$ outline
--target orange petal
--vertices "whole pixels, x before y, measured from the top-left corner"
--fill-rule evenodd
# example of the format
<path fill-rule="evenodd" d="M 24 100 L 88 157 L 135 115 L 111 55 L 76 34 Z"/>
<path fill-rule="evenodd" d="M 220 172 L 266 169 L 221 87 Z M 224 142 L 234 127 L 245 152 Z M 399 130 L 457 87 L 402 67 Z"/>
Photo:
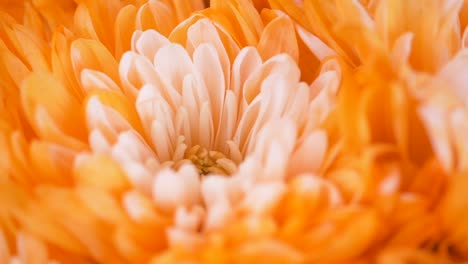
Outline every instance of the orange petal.
<path fill-rule="evenodd" d="M 137 9 L 132 5 L 128 5 L 121 9 L 118 14 L 116 20 L 114 29 L 115 33 L 115 56 L 118 61 L 124 52 L 130 50 L 130 45 L 132 37 L 135 27 L 135 21 L 137 13 Z"/>
<path fill-rule="evenodd" d="M 44 242 L 35 237 L 25 233 L 21 232 L 17 236 L 17 242 L 18 252 L 19 258 L 22 263 L 39 264 L 44 264 L 48 262 L 48 255 L 47 248 Z"/>
<path fill-rule="evenodd" d="M 71 138 L 65 141 L 77 141 L 70 145 L 80 148 L 79 140 L 86 139 L 86 133 L 83 118 L 79 110 L 81 108 L 80 103 L 73 95 L 69 94 L 66 88 L 48 74 L 42 73 L 33 73 L 23 82 L 21 90 L 22 105 L 31 124 L 35 130 L 40 136 L 53 142 L 63 142 L 64 140 L 53 137 L 61 135 Z"/>
<path fill-rule="evenodd" d="M 279 16 L 267 25 L 263 31 L 258 44 L 257 47 L 264 61 L 268 60 L 268 59 L 277 54 L 286 53 L 290 55 L 297 63 L 299 54 L 294 25 L 292 21 L 288 17 L 284 16 Z"/>
<path fill-rule="evenodd" d="M 91 156 L 87 156 L 80 159 L 75 166 L 74 173 L 75 180 L 78 185 L 88 186 L 111 192 L 115 192 L 119 193 L 130 187 L 127 177 L 115 161 L 110 158 L 110 157 L 102 155 L 93 155 Z"/>
<path fill-rule="evenodd" d="M 56 31 L 52 38 L 52 55 L 51 59 L 53 72 L 54 76 L 63 83 L 70 93 L 80 100 L 83 98 L 83 92 L 79 86 L 78 82 L 75 76 L 71 59 L 70 50 L 70 44 L 73 38 L 72 33 L 65 28 L 61 28 Z"/>
<path fill-rule="evenodd" d="M 52 183 L 61 185 L 70 183 L 71 169 L 76 153 L 73 151 L 60 146 L 38 141 L 33 141 L 30 146 L 30 156 L 32 165 L 36 173 L 34 180 L 40 183 Z"/>
<path fill-rule="evenodd" d="M 101 90 L 94 90 L 89 94 L 85 104 L 86 106 L 88 101 L 93 98 L 97 98 L 102 105 L 110 108 L 114 110 L 120 114 L 127 122 L 142 135 L 144 135 L 141 123 L 138 115 L 135 109 L 132 104 L 125 95 L 120 92 Z"/>
<path fill-rule="evenodd" d="M 103 44 L 96 40 L 84 39 L 78 39 L 73 42 L 71 46 L 71 56 L 72 60 L 73 68 L 75 72 L 75 76 L 79 81 L 81 73 L 83 69 L 90 69 L 100 71 L 112 78 L 115 83 L 120 84 L 120 79 L 118 73 L 118 63 L 109 51 Z"/>

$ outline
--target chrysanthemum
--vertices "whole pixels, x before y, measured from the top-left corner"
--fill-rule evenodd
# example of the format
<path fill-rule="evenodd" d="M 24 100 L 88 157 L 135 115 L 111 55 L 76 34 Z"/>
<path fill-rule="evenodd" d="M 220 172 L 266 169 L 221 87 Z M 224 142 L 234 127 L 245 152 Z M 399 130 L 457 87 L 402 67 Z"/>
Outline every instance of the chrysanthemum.
<path fill-rule="evenodd" d="M 213 0 L 204 8 L 201 0 L 97 1 L 45 1 L 1 2 L 0 11 L 0 263 L 442 263 L 460 263 L 468 259 L 467 199 L 464 193 L 468 187 L 466 166 L 468 119 L 465 93 L 467 2 L 430 0 L 423 4 L 401 0 L 324 0 Z"/>
<path fill-rule="evenodd" d="M 5 168 L 16 183 L 10 186 L 26 197 L 27 203 L 11 203 L 3 215 L 19 220 L 22 233 L 13 225 L 2 234 L 6 241 L 16 241 L 16 246 L 8 245 L 7 254 L 16 254 L 23 259 L 38 255 L 60 260 L 66 258 L 84 262 L 86 255 L 100 262 L 144 261 L 164 250 L 167 246 L 188 248 L 206 243 L 210 232 L 217 232 L 243 215 L 259 216 L 271 213 L 285 193 L 288 180 L 302 173 L 315 173 L 320 169 L 327 149 L 327 133 L 320 129 L 332 108 L 340 77 L 340 68 L 335 60 L 324 61 L 319 77 L 310 85 L 299 81 L 301 75 L 294 58 L 278 49 L 269 50 L 265 43 L 258 50 L 252 47 L 241 48 L 226 28 L 204 19 L 183 24 L 167 38 L 173 24 L 148 24 L 145 12 L 161 6 L 162 2 L 152 1 L 139 7 L 135 20 L 124 12 L 133 10 L 131 6 L 118 10 L 115 35 L 100 29 L 101 18 L 96 14 L 107 6 L 87 4 L 77 6 L 74 29 L 59 28 L 52 36 L 52 51 L 45 49 L 43 63 L 29 75 L 28 63 L 41 62 L 35 57 L 9 56 L 20 65 L 26 65 L 23 75 L 16 77 L 11 89 L 21 89 L 21 111 L 15 104 L 9 109 L 21 113 L 19 124 L 27 120 L 27 129 L 31 136 L 14 130 L 19 128 L 17 124 L 9 122 L 2 131 L 8 157 Z M 125 38 L 118 38 L 136 29 L 131 41 L 125 45 Z M 119 23 L 120 19 L 135 21 L 135 26 Z M 279 17 L 273 28 L 289 20 Z M 122 55 L 126 45 L 131 46 L 131 51 Z M 314 181 L 314 177 L 310 175 L 300 177 Z M 185 44 L 178 38 L 185 33 Z M 271 32 L 266 31 L 266 38 L 271 40 Z M 50 53 L 53 62 L 46 61 Z M 164 10 L 155 9 L 162 16 Z M 74 40 L 78 36 L 88 38 Z M 180 11 L 178 5 L 172 10 Z"/>
<path fill-rule="evenodd" d="M 463 1 L 429 1 L 423 5 L 406 1 L 332 1 L 328 3 L 317 1 L 303 1 L 304 13 L 291 1 L 272 1 L 308 30 L 319 36 L 343 57 L 353 71 L 344 76 L 338 105 L 344 142 L 344 147 L 335 168 L 329 172 L 329 179 L 339 185 L 344 197 L 360 204 L 370 203 L 381 212 L 382 222 L 388 222 L 388 233 L 381 234 L 383 240 L 382 253 L 377 253 L 379 261 L 387 262 L 414 259 L 424 262 L 433 261 L 456 261 L 466 258 L 466 229 L 467 217 L 460 212 L 467 204 L 460 191 L 464 185 L 464 145 L 459 137 L 465 132 L 464 87 L 462 76 L 466 70 L 464 44 Z"/>
<path fill-rule="evenodd" d="M 323 75 L 311 87 L 299 82 L 300 73 L 292 59 L 285 55 L 277 55 L 264 62 L 254 48 L 243 48 L 231 63 L 216 28 L 207 20 L 200 20 L 189 28 L 186 48 L 172 43 L 155 31 L 136 32 L 133 38 L 133 51 L 125 54 L 120 63 L 120 75 L 126 91 L 137 98 L 135 103 L 136 111 L 124 104 L 125 100 L 122 93 L 113 85 L 106 85 L 101 79 L 100 86 L 84 84 L 84 88 L 91 91 L 86 104 L 87 121 L 90 132 L 90 145 L 95 153 L 111 154 L 121 165 L 139 191 L 153 198 L 157 207 L 163 211 L 192 210 L 200 206 L 206 210 L 207 220 L 202 225 L 206 230 L 222 225 L 237 203 L 242 203 L 242 196 L 259 194 L 248 192 L 253 188 L 268 195 L 279 195 L 285 178 L 299 173 L 318 169 L 326 148 L 326 134 L 314 131 L 325 118 L 330 108 L 329 96 L 333 94 L 339 82 L 339 72 L 330 63 L 324 66 Z M 255 210 L 263 210 L 262 205 L 246 203 L 246 206 L 260 207 Z M 255 187 L 257 181 L 265 183 L 265 187 Z M 305 153 L 316 156 L 304 158 Z M 232 41 L 227 46 L 236 46 Z M 314 119 L 309 115 L 318 114 Z"/>

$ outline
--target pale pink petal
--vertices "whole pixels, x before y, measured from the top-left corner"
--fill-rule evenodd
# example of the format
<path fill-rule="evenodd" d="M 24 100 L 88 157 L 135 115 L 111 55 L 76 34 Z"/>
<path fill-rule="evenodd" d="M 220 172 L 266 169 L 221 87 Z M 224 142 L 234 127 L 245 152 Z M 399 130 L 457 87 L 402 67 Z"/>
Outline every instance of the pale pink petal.
<path fill-rule="evenodd" d="M 154 30 L 150 29 L 143 32 L 138 33 L 134 33 L 132 37 L 132 49 L 140 54 L 145 56 L 149 61 L 153 61 L 155 55 L 160 48 L 170 44 L 167 38 L 162 35 L 158 32 Z"/>
<path fill-rule="evenodd" d="M 287 189 L 285 184 L 281 182 L 272 182 L 268 183 L 261 183 L 254 186 L 247 194 L 245 198 L 242 203 L 244 208 L 246 208 L 249 212 L 253 214 L 262 215 L 271 213 L 282 197 Z"/>
<path fill-rule="evenodd" d="M 81 80 L 82 86 L 85 92 L 88 93 L 93 90 L 95 89 L 100 90 L 106 90 L 120 92 L 120 88 L 118 86 L 110 77 L 103 73 L 102 72 L 89 69 L 84 69 L 81 73 Z"/>
<path fill-rule="evenodd" d="M 226 153 L 229 148 L 227 141 L 233 137 L 235 131 L 237 119 L 237 110 L 238 112 L 237 104 L 238 100 L 232 90 L 227 90 L 225 98 L 221 118 L 220 125 L 216 137 L 216 142 L 214 147 L 221 150 L 221 152 Z"/>
<path fill-rule="evenodd" d="M 444 113 L 442 109 L 439 109 L 433 106 L 428 105 L 420 107 L 419 114 L 428 132 L 430 141 L 436 155 L 442 166 L 446 171 L 450 171 L 452 169 L 454 160 L 450 138 L 447 123 L 447 118 Z"/>
<path fill-rule="evenodd" d="M 187 34 L 187 49 L 189 53 L 193 53 L 200 45 L 205 44 L 210 44 L 210 46 L 214 47 L 219 58 L 220 65 L 223 73 L 225 83 L 224 86 L 229 85 L 230 79 L 229 81 L 231 62 L 230 64 L 229 58 L 226 52 L 226 49 L 220 38 L 218 32 L 213 24 L 207 19 L 201 19 L 194 24 L 188 29 Z"/>
<path fill-rule="evenodd" d="M 259 68 L 249 76 L 244 85 L 243 90 L 243 94 L 246 102 L 251 103 L 255 97 L 259 94 L 262 82 L 269 76 L 282 76 L 288 82 L 298 82 L 300 77 L 300 71 L 298 67 L 294 61 L 290 56 L 284 54 L 280 54 L 271 58 L 267 61 Z"/>
<path fill-rule="evenodd" d="M 321 165 L 325 157 L 326 152 L 328 147 L 327 140 L 327 136 L 326 131 L 320 130 L 309 134 L 293 153 L 290 162 L 288 171 L 289 175 L 296 175 L 301 173 L 310 172 L 317 172 Z"/>
<path fill-rule="evenodd" d="M 223 72 L 221 63 L 215 48 L 209 44 L 200 44 L 195 50 L 193 57 L 193 62 L 195 67 L 208 91 L 214 128 L 218 131 L 220 124 L 220 115 L 222 112 L 223 105 L 226 87 L 225 81 L 226 77 Z"/>
<path fill-rule="evenodd" d="M 157 206 L 161 209 L 167 212 L 174 212 L 177 207 L 182 206 L 189 207 L 198 203 L 200 199 L 200 184 L 198 172 L 192 165 L 183 165 L 178 172 L 168 169 L 161 170 L 155 177 L 152 187 L 153 198 Z"/>
<path fill-rule="evenodd" d="M 257 50 L 253 47 L 247 47 L 242 49 L 236 58 L 233 64 L 232 71 L 231 83 L 230 87 L 238 98 L 243 98 L 242 92 L 242 88 L 245 82 L 253 71 L 261 66 L 262 60 Z"/>
<path fill-rule="evenodd" d="M 296 29 L 299 36 L 312 53 L 321 61 L 322 61 L 329 57 L 337 55 L 335 51 L 334 51 L 324 43 L 317 37 L 308 31 L 304 29 L 300 26 L 296 24 Z"/>
<path fill-rule="evenodd" d="M 442 68 L 438 75 L 441 79 L 447 82 L 449 88 L 461 99 L 463 103 L 468 104 L 468 91 L 467 87 L 468 81 L 468 75 L 465 73 L 468 72 L 468 49 L 462 49 L 451 61 Z"/>
<path fill-rule="evenodd" d="M 412 49 L 412 47 L 414 35 L 412 32 L 409 32 L 404 34 L 397 38 L 393 44 L 392 51 L 392 55 L 393 59 L 397 62 L 397 66 L 398 64 L 407 62 L 410 56 Z"/>
<path fill-rule="evenodd" d="M 450 120 L 455 149 L 457 154 L 457 170 L 462 171 L 468 169 L 468 140 L 465 139 L 468 134 L 468 115 L 465 109 L 457 109 L 450 115 Z"/>
<path fill-rule="evenodd" d="M 205 211 L 202 206 L 196 206 L 190 210 L 184 207 L 180 207 L 176 210 L 174 218 L 175 226 L 184 230 L 196 232 L 201 226 Z"/>
<path fill-rule="evenodd" d="M 201 146 L 209 149 L 213 145 L 214 139 L 214 128 L 212 112 L 211 113 L 210 107 L 208 102 L 204 102 L 201 107 L 200 113 L 199 128 L 199 145 Z"/>
<path fill-rule="evenodd" d="M 159 49 L 155 56 L 153 61 L 155 69 L 165 84 L 174 89 L 180 94 L 182 93 L 183 81 L 184 77 L 189 74 L 193 74 L 194 68 L 190 57 L 186 50 L 181 46 L 177 44 L 170 44 Z"/>

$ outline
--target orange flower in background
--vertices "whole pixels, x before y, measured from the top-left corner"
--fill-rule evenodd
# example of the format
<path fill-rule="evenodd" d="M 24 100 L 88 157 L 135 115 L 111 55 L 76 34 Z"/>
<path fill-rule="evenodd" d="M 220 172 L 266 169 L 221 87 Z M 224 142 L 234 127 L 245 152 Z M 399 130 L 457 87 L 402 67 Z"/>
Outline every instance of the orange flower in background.
<path fill-rule="evenodd" d="M 466 108 L 466 5 L 465 1 L 429 1 L 423 5 L 406 1 L 311 1 L 274 0 L 264 1 L 237 0 L 189 1 L 173 0 L 107 1 L 3 1 L 0 6 L 0 263 L 434 263 L 462 263 L 468 260 L 468 214 L 465 133 L 468 127 Z"/>
<path fill-rule="evenodd" d="M 384 252 L 379 260 L 391 262 L 414 258 L 424 262 L 459 261 L 466 258 L 466 232 L 464 227 L 468 220 L 463 214 L 457 214 L 460 218 L 453 218 L 453 214 L 467 204 L 459 191 L 464 177 L 459 175 L 464 169 L 464 145 L 459 137 L 464 131 L 464 117 L 465 85 L 462 76 L 466 69 L 464 61 L 464 36 L 459 19 L 464 16 L 463 1 L 430 1 L 422 5 L 405 1 L 372 1 L 368 4 L 355 1 L 337 1 L 326 4 L 319 1 L 303 1 L 304 9 L 313 11 L 304 14 L 307 18 L 294 11 L 299 7 L 290 1 L 279 1 L 287 13 L 294 17 L 296 21 L 318 36 L 322 36 L 325 42 L 340 53 L 354 69 L 349 79 L 345 76 L 338 103 L 342 133 L 345 141 L 342 161 L 337 163 L 336 172 L 331 172 L 331 180 L 343 187 L 349 198 L 372 202 L 388 216 L 387 221 L 398 227 L 387 234 L 393 238 L 385 246 L 393 249 Z M 404 215 L 406 210 L 402 205 L 421 210 L 410 218 L 394 220 L 395 216 Z M 310 24 L 315 18 L 306 15 L 314 13 L 327 14 L 320 19 L 324 23 Z M 334 27 L 330 25 L 334 16 L 339 18 Z M 357 12 L 355 16 L 342 16 L 339 12 L 351 14 Z"/>

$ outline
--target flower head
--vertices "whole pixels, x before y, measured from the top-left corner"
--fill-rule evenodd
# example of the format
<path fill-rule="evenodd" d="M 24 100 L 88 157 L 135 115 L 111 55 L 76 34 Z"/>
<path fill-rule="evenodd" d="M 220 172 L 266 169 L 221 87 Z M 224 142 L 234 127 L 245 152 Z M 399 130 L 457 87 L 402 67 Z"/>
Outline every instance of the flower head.
<path fill-rule="evenodd" d="M 221 0 L 152 0 L 46 1 L 4 2 L 0 3 L 0 218 L 0 263 L 328 263 L 458 263 L 468 259 L 467 199 L 466 194 L 467 145 L 464 138 L 468 128 L 465 93 L 467 4 L 463 1 L 428 1 L 423 5 L 409 1 Z"/>

